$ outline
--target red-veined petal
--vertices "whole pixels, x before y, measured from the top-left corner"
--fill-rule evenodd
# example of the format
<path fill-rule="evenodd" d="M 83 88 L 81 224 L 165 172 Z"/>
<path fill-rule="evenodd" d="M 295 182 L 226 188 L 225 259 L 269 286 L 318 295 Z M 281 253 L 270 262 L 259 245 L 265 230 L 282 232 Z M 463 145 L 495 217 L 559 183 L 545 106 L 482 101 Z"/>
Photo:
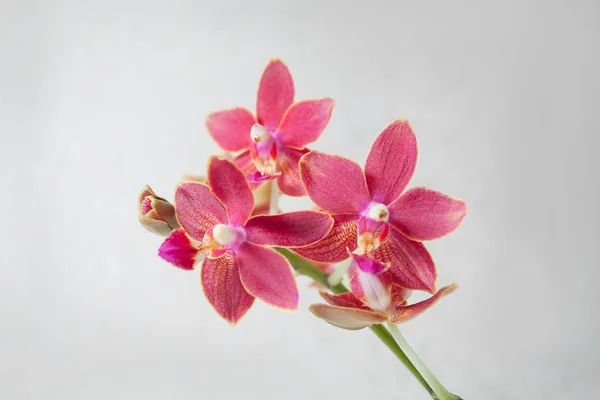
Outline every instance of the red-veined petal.
<path fill-rule="evenodd" d="M 440 192 L 424 188 L 413 188 L 402 195 L 388 207 L 390 214 L 389 223 L 409 238 L 420 241 L 439 238 L 453 231 L 460 225 L 467 212 L 467 205 L 461 200 L 452 198 Z"/>
<path fill-rule="evenodd" d="M 292 269 L 287 259 L 274 250 L 260 246 L 245 241 L 236 252 L 236 257 L 239 264 L 239 268 L 241 280 L 246 290 L 252 295 L 275 307 L 291 310 L 296 310 L 298 303 L 298 290 Z"/>
<path fill-rule="evenodd" d="M 267 128 L 267 130 L 274 132 L 279 125 L 285 112 L 293 102 L 294 98 L 294 83 L 290 72 L 287 66 L 280 60 L 274 59 L 266 67 L 261 78 L 258 91 L 257 104 L 257 115 L 259 123 Z"/>
<path fill-rule="evenodd" d="M 340 214 L 338 215 L 333 215 L 334 223 L 328 234 L 321 240 L 310 246 L 292 249 L 298 254 L 308 259 L 321 262 L 334 263 L 342 261 L 349 258 L 348 250 L 352 252 L 357 248 L 357 236 L 358 216 L 354 214 Z"/>
<path fill-rule="evenodd" d="M 314 315 L 332 325 L 343 329 L 352 330 L 359 330 L 372 325 L 381 323 L 385 321 L 387 318 L 376 312 L 362 309 L 350 308 L 334 306 L 323 304 L 312 304 L 309 309 Z"/>
<path fill-rule="evenodd" d="M 198 248 L 194 246 L 189 238 L 183 229 L 174 229 L 161 245 L 158 252 L 159 256 L 173 265 L 184 270 L 192 270 L 199 256 L 202 256 Z"/>
<path fill-rule="evenodd" d="M 421 302 L 406 306 L 400 306 L 395 309 L 390 318 L 391 322 L 396 324 L 397 323 L 403 322 L 413 318 L 421 314 L 433 305 L 440 299 L 446 295 L 451 293 L 458 287 L 456 283 L 442 288 L 436 292 L 433 296 Z"/>
<path fill-rule="evenodd" d="M 224 207 L 205 184 L 194 182 L 183 182 L 178 185 L 175 194 L 175 207 L 177 218 L 180 224 L 191 237 L 198 241 L 202 241 L 204 237 L 205 232 L 218 223 L 227 223 L 227 214 Z"/>
<path fill-rule="evenodd" d="M 209 161 L 208 170 L 208 183 L 211 190 L 218 199 L 222 202 L 226 209 L 228 214 L 230 224 L 236 226 L 243 226 L 251 214 L 254 207 L 254 200 L 245 174 L 234 164 L 230 161 L 225 159 L 213 156 Z"/>
<path fill-rule="evenodd" d="M 369 153 L 365 166 L 365 174 L 370 193 L 374 201 L 385 204 L 389 204 L 401 195 L 408 184 L 413 175 L 417 159 L 417 145 L 416 138 L 408 121 L 404 120 L 396 120 L 390 124 L 382 131 L 373 144 Z"/>
<path fill-rule="evenodd" d="M 277 170 L 282 174 L 277 180 L 278 186 L 282 193 L 291 196 L 305 196 L 306 192 L 301 180 L 299 170 L 299 162 L 302 156 L 308 152 L 308 149 L 301 149 L 301 150 L 290 148 L 282 147 L 277 157 Z"/>
<path fill-rule="evenodd" d="M 256 121 L 251 112 L 244 108 L 236 108 L 232 109 L 216 112 L 209 115 L 206 120 L 206 126 L 210 134 L 220 147 L 225 150 L 234 152 L 248 148 L 251 144 L 250 133 L 251 127 Z"/>
<path fill-rule="evenodd" d="M 254 301 L 254 297 L 247 293 L 240 280 L 239 271 L 239 267 L 232 252 L 228 252 L 223 256 L 217 259 L 205 259 L 202 265 L 201 276 L 201 283 L 206 297 L 217 313 L 231 324 L 235 326 L 251 307 Z"/>
<path fill-rule="evenodd" d="M 344 293 L 336 295 L 331 294 L 326 292 L 320 292 L 321 297 L 329 304 L 333 306 L 343 307 L 350 308 L 354 308 L 373 311 L 361 302 L 353 293 L 349 292 Z"/>
<path fill-rule="evenodd" d="M 327 154 L 316 151 L 311 151 L 302 157 L 300 161 L 300 175 L 310 199 L 325 211 L 338 214 L 347 213 L 361 213 L 371 200 L 367 187 L 364 174 L 360 166 L 353 161 L 340 156 Z"/>
<path fill-rule="evenodd" d="M 321 99 L 306 100 L 295 103 L 290 106 L 284 115 L 280 125 L 277 129 L 276 137 L 283 146 L 302 148 L 318 139 L 329 122 L 335 102 L 330 98 L 325 98 Z"/>
<path fill-rule="evenodd" d="M 374 257 L 379 261 L 392 264 L 389 271 L 393 275 L 394 283 L 408 289 L 423 290 L 434 293 L 437 276 L 435 265 L 428 251 L 422 243 L 410 240 L 393 228 L 389 230 L 388 237 L 374 252 Z"/>
<path fill-rule="evenodd" d="M 292 247 L 305 246 L 312 244 L 318 241 L 328 234 L 334 222 L 332 217 L 325 213 L 314 211 L 299 211 L 275 215 L 261 215 L 251 218 L 246 224 L 245 228 L 248 241 L 259 245 L 272 246 Z"/>

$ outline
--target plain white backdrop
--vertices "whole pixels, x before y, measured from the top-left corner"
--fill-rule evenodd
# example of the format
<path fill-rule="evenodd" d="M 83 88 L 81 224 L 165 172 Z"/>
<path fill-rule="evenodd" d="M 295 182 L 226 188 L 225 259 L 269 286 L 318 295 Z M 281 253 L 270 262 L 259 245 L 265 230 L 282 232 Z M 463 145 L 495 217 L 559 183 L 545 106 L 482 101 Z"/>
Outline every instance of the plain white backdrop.
<path fill-rule="evenodd" d="M 590 399 L 600 391 L 598 296 L 600 223 L 597 155 L 600 130 L 600 7 L 597 1 L 508 1 L 484 2 L 350 1 L 19 1 L 1 0 L 0 5 L 0 267 L 0 399 L 428 399 L 419 384 L 369 331 L 343 332 L 312 317 L 306 308 L 319 297 L 302 278 L 300 311 L 291 315 L 258 303 L 237 328 L 232 328 L 215 314 L 201 292 L 198 273 L 176 270 L 155 255 L 160 242 L 137 223 L 136 196 L 145 183 L 169 199 L 182 174 L 202 174 L 208 155 L 219 151 L 203 127 L 208 113 L 232 106 L 254 107 L 259 76 L 270 57 L 282 57 L 294 73 L 298 99 L 327 96 L 337 100 L 330 126 L 314 148 L 343 155 L 363 163 L 372 140 L 387 123 L 398 117 L 410 119 L 416 131 L 421 155 L 411 186 L 424 185 L 466 200 L 471 210 L 458 232 L 428 245 L 440 270 L 439 284 L 460 283 L 460 289 L 419 318 L 400 327 L 443 384 L 466 399 Z M 284 200 L 286 210 L 309 206 L 308 200 Z"/>

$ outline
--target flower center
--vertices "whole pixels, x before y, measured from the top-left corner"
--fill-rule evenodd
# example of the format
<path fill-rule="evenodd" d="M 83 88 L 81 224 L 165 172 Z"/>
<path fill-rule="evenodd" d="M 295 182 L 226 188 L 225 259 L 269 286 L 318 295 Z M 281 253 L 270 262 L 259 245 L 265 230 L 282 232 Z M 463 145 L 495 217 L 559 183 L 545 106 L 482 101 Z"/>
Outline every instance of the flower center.
<path fill-rule="evenodd" d="M 250 134 L 252 142 L 250 149 L 251 156 L 256 169 L 262 174 L 275 174 L 276 172 L 277 144 L 273 136 L 269 133 L 265 127 L 259 124 L 254 124 L 251 129 Z"/>
<path fill-rule="evenodd" d="M 378 203 L 373 203 L 363 212 L 363 216 L 360 218 L 358 228 L 358 243 L 359 253 L 369 253 L 377 249 L 387 236 L 389 227 L 386 222 L 389 220 L 389 210 L 384 204 Z"/>
<path fill-rule="evenodd" d="M 245 231 L 241 228 L 237 228 L 222 224 L 217 224 L 205 233 L 200 249 L 210 258 L 217 258 L 225 254 L 229 250 L 235 250 L 245 241 L 246 237 Z"/>

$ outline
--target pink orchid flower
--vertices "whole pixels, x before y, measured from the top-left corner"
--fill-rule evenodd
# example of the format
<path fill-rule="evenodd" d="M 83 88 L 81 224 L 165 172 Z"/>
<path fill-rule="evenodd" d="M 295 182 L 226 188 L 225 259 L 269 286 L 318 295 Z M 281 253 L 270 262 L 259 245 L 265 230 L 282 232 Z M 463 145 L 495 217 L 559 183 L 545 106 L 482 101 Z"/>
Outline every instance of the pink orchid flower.
<path fill-rule="evenodd" d="M 272 60 L 267 66 L 260 81 L 256 109 L 256 118 L 249 110 L 239 107 L 210 114 L 205 122 L 210 134 L 222 149 L 232 152 L 241 152 L 235 159 L 235 163 L 247 174 L 253 190 L 266 180 L 276 179 L 280 190 L 285 194 L 292 196 L 302 196 L 306 194 L 298 173 L 298 161 L 307 152 L 306 145 L 317 140 L 329 122 L 334 104 L 333 99 L 325 98 L 294 102 L 295 91 L 292 76 L 286 65 L 281 60 Z"/>
<path fill-rule="evenodd" d="M 202 257 L 201 282 L 205 295 L 218 314 L 232 324 L 236 324 L 248 311 L 256 297 L 275 307 L 290 310 L 298 309 L 298 290 L 292 269 L 287 259 L 268 246 L 294 247 L 307 245 L 318 241 L 328 233 L 333 223 L 332 218 L 327 214 L 315 211 L 304 211 L 273 215 L 261 215 L 250 217 L 254 207 L 253 195 L 243 172 L 230 161 L 213 156 L 209 161 L 207 183 L 187 182 L 178 185 L 175 196 L 175 212 L 182 228 L 173 231 L 159 249 L 159 256 L 182 269 L 191 270 Z"/>
<path fill-rule="evenodd" d="M 349 271 L 351 276 L 350 283 L 351 292 L 335 295 L 321 291 L 321 296 L 329 304 L 315 304 L 310 307 L 310 311 L 316 316 L 337 327 L 350 330 L 358 330 L 376 324 L 388 321 L 394 324 L 400 323 L 416 317 L 428 309 L 444 296 L 452 292 L 457 288 L 456 283 L 442 288 L 431 297 L 425 300 L 408 306 L 407 301 L 412 291 L 394 284 L 392 275 L 386 270 L 386 266 L 363 255 L 351 255 L 354 259 Z"/>
<path fill-rule="evenodd" d="M 295 251 L 308 259 L 323 262 L 339 262 L 348 257 L 346 248 L 353 252 L 366 253 L 381 262 L 390 264 L 390 270 L 396 284 L 409 289 L 425 290 L 435 294 L 437 274 L 434 263 L 422 241 L 438 238 L 456 230 L 468 210 L 464 202 L 428 188 L 415 188 L 404 192 L 414 172 L 417 158 L 417 142 L 410 124 L 405 120 L 396 120 L 387 126 L 376 139 L 369 153 L 364 170 L 354 161 L 339 156 L 313 151 L 303 156 L 299 165 L 302 180 L 309 196 L 320 208 L 333 216 L 335 223 L 330 233 L 321 242 Z"/>

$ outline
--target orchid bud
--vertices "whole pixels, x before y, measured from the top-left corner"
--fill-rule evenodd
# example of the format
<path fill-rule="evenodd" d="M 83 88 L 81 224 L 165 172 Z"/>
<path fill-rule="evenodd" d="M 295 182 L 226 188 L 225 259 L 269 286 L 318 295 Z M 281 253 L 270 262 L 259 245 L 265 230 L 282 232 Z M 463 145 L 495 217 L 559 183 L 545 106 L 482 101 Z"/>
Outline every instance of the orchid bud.
<path fill-rule="evenodd" d="M 175 207 L 165 199 L 156 195 L 149 186 L 145 186 L 138 198 L 138 202 L 139 220 L 143 227 L 153 233 L 163 236 L 168 236 L 173 229 L 179 228 L 179 224 L 175 215 Z"/>

